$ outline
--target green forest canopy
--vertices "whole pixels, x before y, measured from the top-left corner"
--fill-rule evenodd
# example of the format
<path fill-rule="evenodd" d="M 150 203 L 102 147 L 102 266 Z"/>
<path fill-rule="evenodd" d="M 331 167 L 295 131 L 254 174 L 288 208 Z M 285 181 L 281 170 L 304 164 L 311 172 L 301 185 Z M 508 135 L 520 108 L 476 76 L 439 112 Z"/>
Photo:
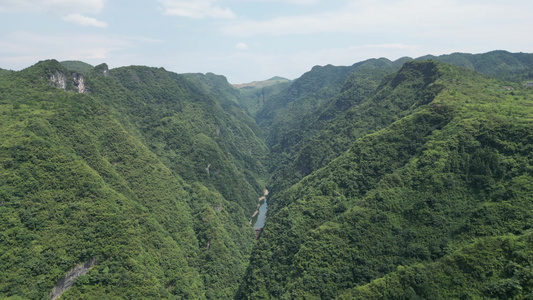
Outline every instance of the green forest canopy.
<path fill-rule="evenodd" d="M 533 55 L 498 51 L 478 55 L 462 54 L 399 60 L 373 59 L 345 67 L 317 66 L 296 80 L 238 90 L 222 76 L 211 74 L 176 74 L 160 68 L 126 67 L 109 70 L 105 64 L 94 67 L 82 62 L 43 61 L 18 73 L 0 69 L 0 297 L 39 299 L 50 297 L 50 292 L 65 274 L 77 265 L 95 259 L 97 264 L 86 274 L 77 278 L 61 298 L 276 299 L 301 299 L 523 298 L 533 296 L 531 241 L 533 186 L 533 90 L 522 83 L 533 80 Z M 265 187 L 270 190 L 268 220 L 260 239 L 256 242 L 249 220 Z M 86 86 L 85 93 L 78 93 L 81 81 Z"/>

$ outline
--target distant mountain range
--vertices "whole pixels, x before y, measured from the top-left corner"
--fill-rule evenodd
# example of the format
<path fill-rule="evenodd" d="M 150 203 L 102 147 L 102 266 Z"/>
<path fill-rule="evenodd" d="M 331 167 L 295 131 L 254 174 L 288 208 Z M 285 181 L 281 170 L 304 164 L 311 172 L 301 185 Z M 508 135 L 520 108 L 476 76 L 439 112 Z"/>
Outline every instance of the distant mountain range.
<path fill-rule="evenodd" d="M 239 84 L 231 84 L 235 87 L 240 89 L 251 88 L 261 88 L 274 85 L 277 84 L 283 83 L 290 82 L 290 80 L 282 77 L 276 76 L 267 80 L 259 81 L 254 81 L 249 83 Z"/>

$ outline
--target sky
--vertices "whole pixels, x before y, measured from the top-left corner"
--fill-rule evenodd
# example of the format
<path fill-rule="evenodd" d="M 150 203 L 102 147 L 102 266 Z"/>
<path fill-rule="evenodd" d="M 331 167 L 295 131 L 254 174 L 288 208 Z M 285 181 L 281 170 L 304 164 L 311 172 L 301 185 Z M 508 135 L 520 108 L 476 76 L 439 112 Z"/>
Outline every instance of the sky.
<path fill-rule="evenodd" d="M 213 73 L 227 76 L 229 83 L 243 83 L 280 76 L 292 79 L 299 77 L 316 65 L 349 65 L 371 58 L 385 57 L 393 60 L 406 56 L 414 58 L 428 54 L 438 55 L 456 52 L 482 53 L 494 50 L 533 53 L 533 1 L 529 0 L 283 0 L 6 0 L 0 0 L 0 69 L 20 70 L 46 59 L 79 60 L 95 65 L 106 63 L 112 68 L 131 65 L 141 65 L 164 68 L 177 73 Z"/>

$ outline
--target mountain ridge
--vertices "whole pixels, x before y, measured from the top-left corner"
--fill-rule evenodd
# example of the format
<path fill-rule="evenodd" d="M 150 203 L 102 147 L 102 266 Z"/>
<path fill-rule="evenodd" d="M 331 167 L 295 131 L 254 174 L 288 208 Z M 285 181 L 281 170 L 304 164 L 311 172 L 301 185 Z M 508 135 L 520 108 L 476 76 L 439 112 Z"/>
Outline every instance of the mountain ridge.
<path fill-rule="evenodd" d="M 237 90 L 222 74 L 177 74 L 161 68 L 134 66 L 109 69 L 105 63 L 85 70 L 54 60 L 42 61 L 20 72 L 0 72 L 0 249 L 1 297 L 49 298 L 55 284 L 76 266 L 89 261 L 96 262 L 86 274 L 77 276 L 72 287 L 63 293 L 62 298 L 275 299 L 428 298 L 435 294 L 456 298 L 486 298 L 527 297 L 533 293 L 529 254 L 533 191 L 532 145 L 533 91 L 522 84 L 530 79 L 533 55 L 494 51 L 485 55 L 453 54 L 435 59 L 371 59 L 348 66 L 316 66 L 296 80 L 259 88 Z M 258 241 L 248 222 L 265 187 L 270 191 L 267 222 Z M 81 77 L 85 93 L 79 91 Z"/>
<path fill-rule="evenodd" d="M 231 85 L 239 89 L 248 88 L 261 88 L 286 82 L 290 82 L 291 80 L 285 78 L 280 76 L 275 76 L 269 79 L 258 81 L 254 81 L 247 83 L 235 84 Z"/>
<path fill-rule="evenodd" d="M 57 61 L 43 61 L 34 66 L 1 78 L 2 92 L 2 142 L 0 146 L 2 237 L 2 279 L 0 289 L 1 296 L 46 297 L 60 278 L 76 265 L 96 257 L 99 263 L 87 274 L 77 277 L 75 284 L 61 297 L 152 297 L 231 298 L 241 276 L 217 276 L 230 272 L 238 274 L 243 272 L 254 240 L 254 233 L 248 222 L 261 189 L 261 143 L 247 127 L 198 86 L 184 78 L 175 78 L 161 69 L 138 67 L 108 70 L 102 65 L 83 75 L 91 92 L 81 94 L 57 87 L 49 78 L 61 73 L 68 80 L 70 72 Z M 160 151 L 180 140 L 186 141 L 190 148 L 178 147 L 182 152 Z M 248 144 L 255 144 L 257 153 L 249 153 Z M 211 175 L 204 169 L 211 163 Z M 149 92 L 151 85 L 158 89 Z"/>
<path fill-rule="evenodd" d="M 508 83 L 487 78 L 477 73 L 434 61 L 413 61 L 405 64 L 399 72 L 385 80 L 391 87 L 400 89 L 402 94 L 419 86 L 426 90 L 413 99 L 420 98 L 422 106 L 391 124 L 355 140 L 350 149 L 291 187 L 282 189 L 269 203 L 269 220 L 259 243 L 254 250 L 250 268 L 240 294 L 241 298 L 310 298 L 333 299 L 350 286 L 361 286 L 394 270 L 397 265 L 408 265 L 426 260 L 440 258 L 446 245 L 457 243 L 474 232 L 479 225 L 466 225 L 462 228 L 447 229 L 464 220 L 460 212 L 472 213 L 473 219 L 483 224 L 483 214 L 479 215 L 485 207 L 509 206 L 528 213 L 509 219 L 507 232 L 516 233 L 527 230 L 531 209 L 528 201 L 532 196 L 527 183 L 532 174 L 528 169 L 513 175 L 512 160 L 523 160 L 529 146 L 506 153 L 509 157 L 500 161 L 497 155 L 504 155 L 502 145 L 506 143 L 529 144 L 531 127 L 531 92 L 514 83 L 514 92 L 504 88 Z M 493 182 L 501 182 L 503 188 L 524 192 L 519 196 L 511 196 L 502 204 L 495 199 L 493 204 L 483 202 L 483 195 L 490 195 Z M 461 167 L 450 174 L 443 170 L 455 164 L 466 166 L 471 158 L 480 166 L 465 170 Z M 448 143 L 460 143 L 450 147 L 451 154 L 443 154 L 441 146 Z M 485 225 L 484 230 L 491 232 L 507 231 L 497 226 Z M 491 296 L 479 289 L 471 291 L 470 297 Z M 526 282 L 519 282 L 525 294 L 529 293 L 531 286 Z M 510 108 L 516 120 L 499 113 Z M 459 137 L 447 141 L 447 136 L 454 136 L 460 128 L 465 128 Z M 472 147 L 464 154 L 452 154 L 462 147 Z M 424 295 L 422 290 L 413 285 L 413 295 Z M 457 185 L 447 193 L 446 184 Z M 447 176 L 459 176 L 445 184 Z M 407 236 L 397 235 L 403 230 L 408 230 Z M 504 175 L 521 178 L 514 181 Z M 495 142 L 506 136 L 506 142 Z M 507 224 L 500 215 L 498 221 Z M 376 104 L 382 100 L 375 96 Z M 447 210 L 452 202 L 454 209 Z M 434 288 L 440 288 L 436 281 Z"/>

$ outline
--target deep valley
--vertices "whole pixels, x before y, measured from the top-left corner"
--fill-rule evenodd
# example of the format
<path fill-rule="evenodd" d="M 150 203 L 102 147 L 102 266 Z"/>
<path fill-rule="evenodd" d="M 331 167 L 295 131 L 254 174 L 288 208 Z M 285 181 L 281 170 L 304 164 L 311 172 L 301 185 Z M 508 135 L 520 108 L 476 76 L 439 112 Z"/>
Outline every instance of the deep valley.
<path fill-rule="evenodd" d="M 177 74 L 161 68 L 134 66 L 111 69 L 105 64 L 94 66 L 79 61 L 42 61 L 22 71 L 0 71 L 0 299 L 192 299 L 527 299 L 533 296 L 533 54 L 494 51 L 482 54 L 455 54 L 395 60 L 371 59 L 348 66 L 316 66 L 295 80 L 276 77 L 266 81 L 232 86 L 224 76 L 212 74 Z"/>

